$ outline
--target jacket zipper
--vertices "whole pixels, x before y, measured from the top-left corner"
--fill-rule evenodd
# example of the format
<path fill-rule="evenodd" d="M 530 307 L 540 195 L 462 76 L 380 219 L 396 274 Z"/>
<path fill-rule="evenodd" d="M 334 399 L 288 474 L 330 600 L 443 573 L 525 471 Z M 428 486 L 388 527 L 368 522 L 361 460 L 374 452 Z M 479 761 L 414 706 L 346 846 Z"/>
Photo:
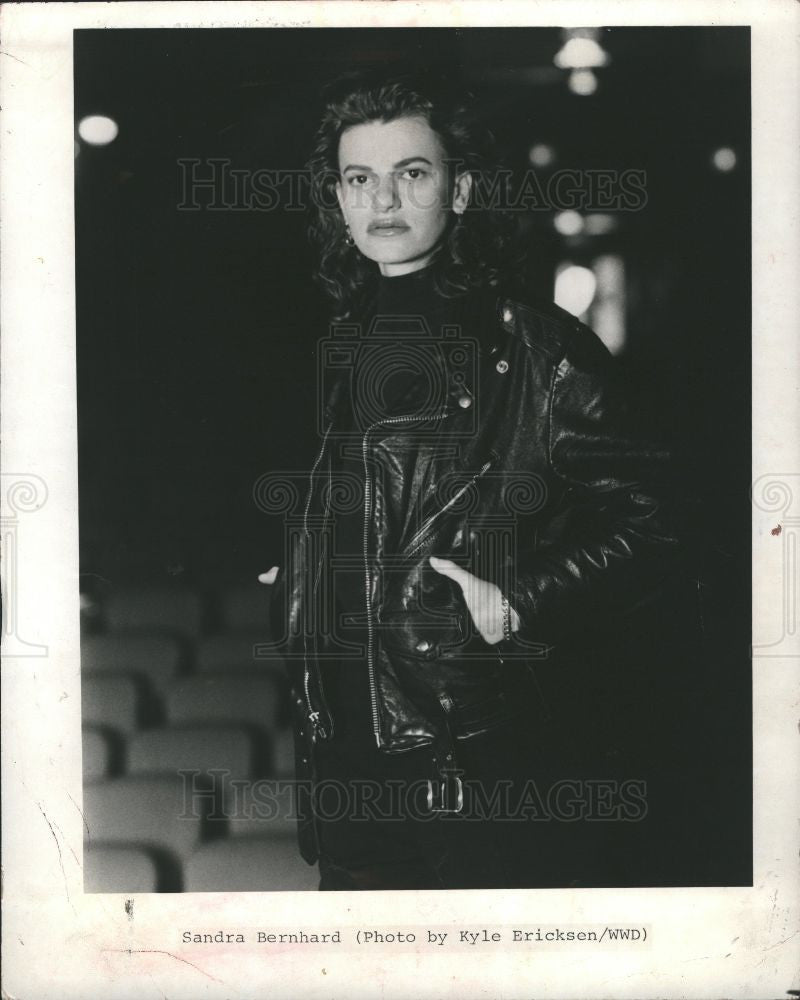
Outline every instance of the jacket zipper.
<path fill-rule="evenodd" d="M 313 706 L 310 691 L 310 670 L 308 656 L 307 634 L 304 626 L 303 635 L 304 661 L 304 691 L 308 713 L 308 718 L 312 728 L 312 739 L 316 739 L 317 735 L 327 736 L 320 722 L 320 714 Z M 309 546 L 310 532 L 308 526 L 308 518 L 313 492 L 314 477 L 324 454 L 332 424 L 329 424 L 324 433 L 322 445 L 319 453 L 309 475 L 309 489 L 304 512 L 303 524 L 307 550 Z M 314 594 L 316 594 L 323 558 L 321 551 L 314 585 Z M 325 507 L 324 519 L 327 520 L 330 495 L 329 489 Z M 321 677 L 316 677 L 321 699 L 323 695 Z"/>
<path fill-rule="evenodd" d="M 365 579 L 365 594 L 367 625 L 367 661 L 373 729 L 376 745 L 381 746 L 377 695 L 374 671 L 374 631 L 373 612 L 370 594 L 370 570 L 368 549 L 369 531 L 369 523 L 372 506 L 372 483 L 367 455 L 368 439 L 369 435 L 375 428 L 384 424 L 391 424 L 407 422 L 422 422 L 433 419 L 440 420 L 447 416 L 447 410 L 435 414 L 403 416 L 384 418 L 370 425 L 364 433 L 362 444 L 362 452 L 365 480 L 365 494 L 363 536 L 363 555 Z"/>
<path fill-rule="evenodd" d="M 467 483 L 454 494 L 451 498 L 440 510 L 435 512 L 415 534 L 410 542 L 405 556 L 410 557 L 415 555 L 431 535 L 435 522 L 455 504 L 491 467 L 493 461 L 487 460 L 479 471 L 474 474 Z"/>

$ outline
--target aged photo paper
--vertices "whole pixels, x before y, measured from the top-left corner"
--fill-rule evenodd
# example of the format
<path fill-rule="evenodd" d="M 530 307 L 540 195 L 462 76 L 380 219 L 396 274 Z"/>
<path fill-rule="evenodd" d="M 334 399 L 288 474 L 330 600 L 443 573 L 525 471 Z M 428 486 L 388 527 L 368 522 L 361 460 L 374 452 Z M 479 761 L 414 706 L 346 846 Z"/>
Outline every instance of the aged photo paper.
<path fill-rule="evenodd" d="M 779 998 L 800 992 L 800 628 L 800 471 L 798 371 L 800 232 L 800 5 L 786 0 L 616 0 L 290 2 L 17 3 L 0 7 L 0 308 L 2 472 L 2 626 L 3 996 L 26 998 L 240 997 Z M 266 776 L 294 789 L 291 726 L 271 700 L 277 728 L 266 733 L 259 698 L 284 687 L 271 674 L 239 689 L 236 716 L 223 709 L 243 670 L 215 689 L 235 637 L 252 639 L 292 532 L 307 527 L 321 419 L 326 350 L 306 275 L 303 160 L 310 152 L 314 119 L 306 105 L 336 73 L 395 61 L 400 53 L 425 61 L 473 60 L 472 77 L 493 93 L 497 137 L 539 177 L 590 178 L 595 202 L 537 204 L 525 230 L 540 262 L 538 290 L 584 321 L 660 395 L 641 404 L 691 443 L 706 490 L 702 523 L 719 537 L 716 591 L 702 575 L 693 582 L 709 613 L 701 625 L 714 681 L 684 718 L 679 703 L 693 701 L 691 640 L 662 649 L 669 703 L 650 705 L 666 758 L 675 750 L 689 790 L 651 853 L 588 859 L 586 883 L 553 874 L 551 887 L 478 888 L 379 883 L 376 891 L 317 892 L 320 875 L 284 836 L 267 880 L 258 825 L 226 812 L 224 827 L 186 810 L 186 787 L 204 810 L 220 806 L 208 775 L 235 777 L 263 752 Z M 157 773 L 160 753 L 180 763 L 184 812 L 165 830 L 151 804 L 174 787 Z M 156 602 L 124 605 L 114 587 L 147 581 L 155 564 L 161 574 Z M 459 782 L 428 785 L 431 811 L 461 809 Z M 187 635 L 141 631 L 143 619 L 164 625 L 177 592 Z M 499 825 L 483 849 L 488 871 L 512 842 Z M 134 643 L 149 676 L 132 680 L 123 658 Z M 176 855 L 140 849 L 149 822 L 153 841 L 171 837 Z M 640 354 L 625 352 L 628 316 L 641 323 Z M 464 419 L 474 404 L 467 377 L 459 375 L 457 405 Z M 503 642 L 520 624 L 503 596 Z M 352 214 L 345 245 L 370 244 Z M 623 782 L 622 804 L 642 804 L 642 788 Z M 617 202 L 602 207 L 604 176 L 619 187 Z M 493 454 L 469 473 L 491 483 Z M 590 111 L 606 87 L 611 117 Z M 494 354 L 491 371 L 502 380 L 510 365 Z M 717 422 L 695 427 L 691 414 L 712 412 Z M 499 312 L 507 326 L 518 321 L 512 302 Z M 402 228 L 384 221 L 382 239 L 391 242 Z M 280 122 L 266 145 L 258 123 Z M 682 198 L 682 177 L 702 178 Z M 458 512 L 466 485 L 445 504 Z M 335 356 L 354 329 L 341 328 Z"/>

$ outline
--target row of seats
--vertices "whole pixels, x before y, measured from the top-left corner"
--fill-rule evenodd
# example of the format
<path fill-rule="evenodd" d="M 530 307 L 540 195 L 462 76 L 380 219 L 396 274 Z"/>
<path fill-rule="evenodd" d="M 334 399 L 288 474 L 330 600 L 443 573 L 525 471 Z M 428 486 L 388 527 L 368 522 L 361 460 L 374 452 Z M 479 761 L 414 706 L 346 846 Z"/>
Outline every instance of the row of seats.
<path fill-rule="evenodd" d="M 295 838 L 264 840 L 253 838 L 234 841 L 218 841 L 202 845 L 187 859 L 179 886 L 164 883 L 156 861 L 146 848 L 114 845 L 87 846 L 84 852 L 85 891 L 134 893 L 181 890 L 191 892 L 312 891 L 318 889 L 319 877 L 315 869 L 305 864 L 298 853 Z"/>
<path fill-rule="evenodd" d="M 318 876 L 299 856 L 294 827 L 293 782 L 285 781 L 232 785 L 226 781 L 215 792 L 172 775 L 130 776 L 87 785 L 84 790 L 84 813 L 87 829 L 85 872 L 85 891 L 123 892 L 146 891 L 252 891 L 317 889 Z"/>
<path fill-rule="evenodd" d="M 200 843 L 230 836 L 275 839 L 295 838 L 295 785 L 292 779 L 265 779 L 249 781 L 221 775 L 212 783 L 173 774 L 130 775 L 84 785 L 84 811 L 89 843 L 102 842 L 121 844 L 137 843 L 185 862 Z"/>
<path fill-rule="evenodd" d="M 109 596 L 83 633 L 81 646 L 82 674 L 85 846 L 85 889 L 89 892 L 316 890 L 319 876 L 299 856 L 291 798 L 294 752 L 284 663 L 268 647 L 265 588 L 227 593 L 211 615 L 207 599 L 186 590 L 121 591 Z M 256 808 L 247 790 L 260 793 L 261 809 Z M 209 622 L 229 631 L 209 633 Z"/>
<path fill-rule="evenodd" d="M 83 721 L 87 724 L 108 728 L 122 735 L 129 735 L 146 725 L 151 714 L 164 712 L 164 721 L 174 724 L 213 723 L 244 723 L 263 733 L 271 732 L 286 719 L 287 703 L 284 679 L 254 674 L 213 674 L 176 680 L 164 685 L 156 711 L 152 703 L 152 693 L 135 673 L 118 674 L 99 671 L 86 673 L 82 676 L 82 699 Z"/>
<path fill-rule="evenodd" d="M 196 725 L 156 728 L 130 734 L 127 739 L 120 739 L 113 729 L 84 723 L 82 733 L 83 771 L 84 781 L 89 783 L 121 775 L 175 774 L 191 770 L 206 774 L 215 770 L 222 770 L 238 779 L 266 776 L 281 778 L 293 777 L 294 772 L 294 747 L 292 730 L 287 727 L 276 729 L 262 742 L 253 731 L 242 726 L 226 725 Z"/>
<path fill-rule="evenodd" d="M 167 632 L 193 638 L 206 634 L 221 632 L 240 632 L 263 629 L 269 620 L 270 587 L 254 581 L 252 585 L 239 586 L 217 593 L 204 593 L 185 587 L 118 587 L 100 599 L 86 594 L 82 596 L 83 621 L 95 631 L 108 632 L 126 631 Z"/>
<path fill-rule="evenodd" d="M 85 783 L 83 805 L 86 835 L 85 887 L 88 892 L 293 890 L 317 889 L 317 874 L 299 857 L 295 828 L 295 785 L 292 779 L 249 781 L 230 773 L 204 781 L 200 775 L 180 776 L 174 773 L 144 773 Z"/>
<path fill-rule="evenodd" d="M 88 892 L 296 890 L 317 888 L 317 874 L 300 860 L 295 829 L 293 732 L 287 728 L 273 733 L 271 767 L 260 767 L 254 735 L 244 727 L 207 725 L 146 730 L 132 735 L 120 755 L 103 732 L 86 726 L 83 731 L 85 848 L 85 887 Z"/>
<path fill-rule="evenodd" d="M 86 672 L 101 670 L 110 672 L 143 674 L 159 690 L 172 679 L 188 671 L 202 673 L 226 672 L 257 669 L 273 675 L 281 675 L 284 669 L 282 657 L 269 643 L 265 630 L 236 632 L 204 637 L 189 645 L 175 636 L 123 632 L 117 633 L 84 635 L 81 644 L 82 670 Z"/>

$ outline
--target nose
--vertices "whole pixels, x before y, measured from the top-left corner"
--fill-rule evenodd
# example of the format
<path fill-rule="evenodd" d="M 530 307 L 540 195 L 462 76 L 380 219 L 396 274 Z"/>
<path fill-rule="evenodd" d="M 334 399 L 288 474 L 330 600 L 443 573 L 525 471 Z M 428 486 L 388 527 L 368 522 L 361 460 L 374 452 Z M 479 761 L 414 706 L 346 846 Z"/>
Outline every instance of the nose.
<path fill-rule="evenodd" d="M 380 179 L 374 191 L 373 200 L 373 206 L 376 212 L 382 212 L 399 207 L 399 201 L 397 185 L 394 176 L 390 174 Z"/>

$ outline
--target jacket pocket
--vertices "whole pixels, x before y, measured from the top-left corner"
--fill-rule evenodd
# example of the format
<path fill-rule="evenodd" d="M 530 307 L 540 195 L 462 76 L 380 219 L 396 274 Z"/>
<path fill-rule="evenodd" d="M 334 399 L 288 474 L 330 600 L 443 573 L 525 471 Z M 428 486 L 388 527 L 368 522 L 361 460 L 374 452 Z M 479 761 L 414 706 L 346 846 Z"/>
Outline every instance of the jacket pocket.
<path fill-rule="evenodd" d="M 464 640 L 464 618 L 458 609 L 438 611 L 434 614 L 421 611 L 401 611 L 382 614 L 378 626 L 378 638 L 388 651 L 408 657 L 425 661 L 436 661 L 447 651 L 458 647 Z"/>
<path fill-rule="evenodd" d="M 443 698 L 442 703 L 448 717 L 450 728 L 457 739 L 464 740 L 474 737 L 506 724 L 526 710 L 525 703 L 508 697 L 505 691 L 501 690 L 479 700 L 469 699 L 462 702 L 451 697 Z"/>
<path fill-rule="evenodd" d="M 463 509 L 474 503 L 478 483 L 497 462 L 496 453 L 492 452 L 483 460 L 477 468 L 471 470 L 461 469 L 445 476 L 437 487 L 436 492 L 428 509 L 423 511 L 419 526 L 401 549 L 403 558 L 411 559 L 418 555 L 438 530 L 447 517 L 463 514 Z M 473 494 L 472 501 L 469 494 Z"/>
<path fill-rule="evenodd" d="M 385 657 L 402 686 L 408 686 L 416 690 L 423 689 L 441 705 L 464 705 L 478 703 L 502 692 L 502 663 L 494 648 L 479 636 L 477 640 L 464 631 L 465 610 L 444 614 L 440 620 L 409 613 L 384 616 L 378 636 Z"/>

